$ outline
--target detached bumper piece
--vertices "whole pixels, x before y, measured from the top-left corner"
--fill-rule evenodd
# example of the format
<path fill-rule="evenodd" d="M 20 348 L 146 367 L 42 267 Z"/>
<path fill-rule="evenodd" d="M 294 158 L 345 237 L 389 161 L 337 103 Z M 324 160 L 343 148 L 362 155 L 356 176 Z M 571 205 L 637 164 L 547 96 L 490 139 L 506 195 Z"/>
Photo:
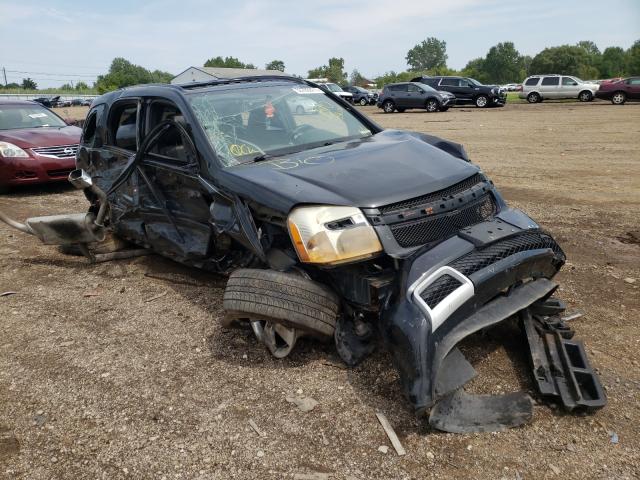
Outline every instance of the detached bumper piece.
<path fill-rule="evenodd" d="M 540 315 L 532 314 L 531 310 L 522 311 L 524 328 L 530 349 L 533 374 L 538 389 L 542 396 L 560 402 L 566 410 L 571 411 L 577 409 L 592 410 L 602 408 L 606 403 L 606 398 L 600 382 L 589 362 L 582 341 L 572 340 L 574 332 L 567 327 L 558 316 L 545 317 Z"/>

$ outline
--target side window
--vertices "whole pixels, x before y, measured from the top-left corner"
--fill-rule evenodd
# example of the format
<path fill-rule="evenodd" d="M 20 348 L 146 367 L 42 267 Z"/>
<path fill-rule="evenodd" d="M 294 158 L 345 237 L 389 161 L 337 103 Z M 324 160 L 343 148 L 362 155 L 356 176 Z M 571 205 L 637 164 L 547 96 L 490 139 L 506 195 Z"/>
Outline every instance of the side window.
<path fill-rule="evenodd" d="M 127 103 L 118 104 L 114 107 L 110 116 L 110 120 L 109 125 L 111 144 L 124 149 L 135 151 L 137 148 L 137 115 L 138 107 L 137 102 L 125 102 Z"/>
<path fill-rule="evenodd" d="M 544 77 L 541 84 L 543 86 L 558 86 L 560 81 L 560 77 Z"/>
<path fill-rule="evenodd" d="M 530 78 L 526 80 L 525 85 L 528 86 L 534 86 L 538 84 L 539 80 L 538 76 L 534 78 Z"/>
<path fill-rule="evenodd" d="M 414 93 L 417 93 L 421 91 L 416 85 L 410 84 L 407 86 L 408 92 Z"/>
<path fill-rule="evenodd" d="M 640 85 L 640 78 L 633 78 L 629 80 L 628 81 L 627 83 L 631 85 Z"/>
<path fill-rule="evenodd" d="M 83 127 L 83 132 L 81 138 L 81 144 L 90 147 L 95 146 L 96 135 L 97 131 L 98 119 L 102 114 L 105 105 L 100 105 L 91 109 Z"/>
<path fill-rule="evenodd" d="M 459 82 L 459 86 L 462 87 L 469 87 L 471 86 L 469 81 L 465 79 L 460 79 Z"/>
<path fill-rule="evenodd" d="M 391 86 L 390 89 L 395 92 L 406 92 L 407 90 L 407 85 L 393 85 L 395 86 Z"/>
<path fill-rule="evenodd" d="M 440 83 L 440 85 L 445 86 L 458 86 L 459 84 L 459 80 L 454 78 L 443 78 Z"/>
<path fill-rule="evenodd" d="M 177 161 L 182 163 L 186 163 L 190 161 L 188 150 L 185 147 L 185 143 L 180 130 L 176 127 L 171 127 L 163 133 L 150 151 L 149 154 Z M 185 122 L 184 118 L 178 107 L 171 103 L 163 101 L 155 101 L 150 104 L 147 126 L 147 133 L 164 121 L 171 120 L 184 126 Z"/>
<path fill-rule="evenodd" d="M 578 85 L 576 81 L 573 78 L 569 77 L 562 77 L 562 85 L 565 86 L 576 86 Z"/>

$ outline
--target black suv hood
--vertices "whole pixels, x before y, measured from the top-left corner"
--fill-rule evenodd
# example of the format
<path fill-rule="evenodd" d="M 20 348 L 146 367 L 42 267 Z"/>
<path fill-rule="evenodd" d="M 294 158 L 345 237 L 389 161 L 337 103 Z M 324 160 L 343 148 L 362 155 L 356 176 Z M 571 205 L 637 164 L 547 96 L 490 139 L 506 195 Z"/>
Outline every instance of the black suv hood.
<path fill-rule="evenodd" d="M 317 204 L 348 205 L 364 208 L 373 208 L 415 197 L 445 188 L 478 172 L 478 167 L 470 164 L 463 149 L 460 145 L 427 135 L 394 130 L 386 130 L 366 139 L 341 143 L 256 163 L 241 165 L 224 170 L 219 178 L 223 186 L 243 197 L 286 214 L 296 204 Z"/>

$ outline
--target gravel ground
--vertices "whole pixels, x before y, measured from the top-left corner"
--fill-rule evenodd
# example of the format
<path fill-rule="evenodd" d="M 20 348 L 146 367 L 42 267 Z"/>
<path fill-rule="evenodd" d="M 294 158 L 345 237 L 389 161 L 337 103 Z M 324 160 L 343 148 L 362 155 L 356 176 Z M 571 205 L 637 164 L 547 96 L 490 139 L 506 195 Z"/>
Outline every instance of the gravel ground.
<path fill-rule="evenodd" d="M 511 204 L 523 208 L 554 234 L 569 255 L 561 275 L 559 296 L 586 315 L 572 322 L 607 390 L 609 405 L 593 415 L 570 415 L 537 400 L 532 423 L 501 433 L 454 435 L 431 430 L 424 419 L 416 418 L 403 399 L 388 354 L 379 350 L 355 370 L 343 368 L 332 346 L 303 340 L 289 359 L 275 361 L 246 330 L 225 331 L 219 327 L 224 278 L 187 268 L 155 256 L 92 266 L 0 225 L 0 292 L 18 292 L 0 298 L 0 478 L 41 479 L 117 479 L 121 478 L 212 479 L 289 479 L 558 478 L 638 478 L 640 474 L 640 374 L 637 367 L 640 360 L 640 104 L 615 107 L 600 101 L 589 104 L 547 103 L 536 105 L 509 105 L 500 109 L 454 108 L 445 113 L 410 112 L 388 115 L 373 107 L 362 108 L 384 127 L 426 131 L 464 144 L 472 159 L 489 174 Z M 472 391 L 497 393 L 525 389 L 535 395 L 526 365 L 526 347 L 508 323 L 464 342 L 463 350 L 480 374 L 471 386 Z M 0 207 L 20 216 L 81 211 L 86 207 L 82 194 L 61 185 L 22 190 L 0 197 Z M 408 454 L 397 457 L 374 413 L 383 411 L 396 430 Z M 319 403 L 312 411 L 301 412 L 287 397 L 311 397 Z M 254 421 L 263 436 L 254 431 L 248 421 Z"/>

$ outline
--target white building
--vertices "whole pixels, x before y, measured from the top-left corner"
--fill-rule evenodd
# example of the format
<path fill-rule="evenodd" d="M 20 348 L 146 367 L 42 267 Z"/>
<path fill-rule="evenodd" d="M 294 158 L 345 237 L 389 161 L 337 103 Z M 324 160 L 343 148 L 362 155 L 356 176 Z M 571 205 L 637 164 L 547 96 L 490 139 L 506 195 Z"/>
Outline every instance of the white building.
<path fill-rule="evenodd" d="M 171 84 L 184 84 L 196 82 L 204 82 L 219 79 L 228 79 L 246 76 L 277 75 L 287 75 L 286 73 L 276 70 L 251 69 L 231 68 L 207 67 L 190 67 L 171 79 Z"/>

